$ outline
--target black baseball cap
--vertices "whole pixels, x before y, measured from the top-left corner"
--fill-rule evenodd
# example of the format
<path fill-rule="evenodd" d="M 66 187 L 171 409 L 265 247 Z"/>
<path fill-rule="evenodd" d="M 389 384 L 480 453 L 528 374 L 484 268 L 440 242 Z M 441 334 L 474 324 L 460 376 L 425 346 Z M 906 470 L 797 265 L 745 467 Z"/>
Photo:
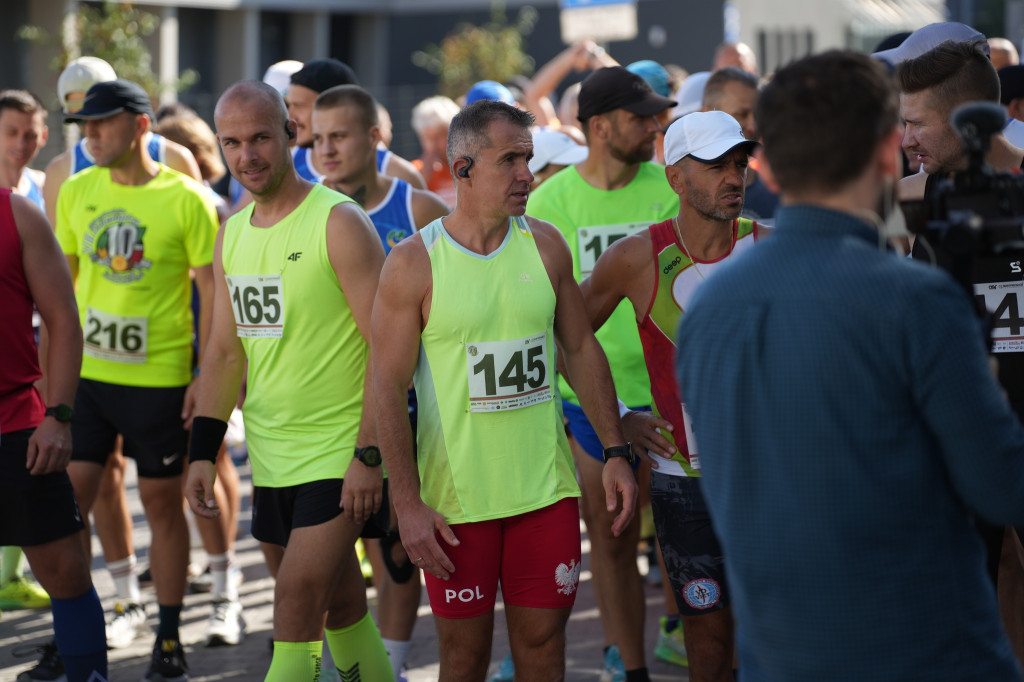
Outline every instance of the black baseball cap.
<path fill-rule="evenodd" d="M 124 79 L 95 83 L 87 92 L 82 108 L 73 114 L 64 115 L 65 122 L 75 122 L 105 118 L 126 111 L 148 115 L 152 121 L 155 118 L 151 107 L 149 96 L 141 86 L 134 82 Z"/>
<path fill-rule="evenodd" d="M 330 58 L 307 61 L 302 68 L 291 75 L 290 80 L 291 84 L 300 85 L 320 94 L 330 88 L 342 85 L 359 85 L 359 81 L 354 72 L 348 65 L 336 59 Z"/>
<path fill-rule="evenodd" d="M 676 101 L 657 94 L 643 78 L 620 66 L 602 68 L 595 71 L 582 82 L 578 98 L 579 111 L 578 118 L 582 122 L 595 115 L 602 114 L 620 108 L 641 116 L 653 116 L 676 105 Z"/>
<path fill-rule="evenodd" d="M 1001 94 L 1000 98 L 1003 105 L 1007 106 L 1015 99 L 1024 97 L 1024 65 L 1011 65 L 998 70 L 998 74 L 1000 82 Z"/>

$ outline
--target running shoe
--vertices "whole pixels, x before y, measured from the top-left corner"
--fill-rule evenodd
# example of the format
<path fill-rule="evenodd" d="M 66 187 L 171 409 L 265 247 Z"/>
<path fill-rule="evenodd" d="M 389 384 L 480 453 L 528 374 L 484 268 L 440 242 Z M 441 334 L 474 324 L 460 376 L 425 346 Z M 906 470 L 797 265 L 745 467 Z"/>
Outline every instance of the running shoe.
<path fill-rule="evenodd" d="M 213 581 L 212 572 L 209 566 L 202 573 L 188 582 L 189 590 L 194 593 L 210 593 L 213 589 Z M 232 563 L 228 570 L 228 579 L 233 583 L 236 591 L 244 581 L 244 575 L 240 568 Z"/>
<path fill-rule="evenodd" d="M 510 652 L 499 663 L 496 670 L 491 676 L 487 678 L 487 682 L 513 682 L 515 674 L 514 663 Z"/>
<path fill-rule="evenodd" d="M 17 677 L 17 682 L 67 682 L 64 665 L 54 640 L 52 639 L 41 645 L 32 645 L 25 647 L 16 648 L 12 651 L 13 657 L 22 658 L 32 656 L 38 656 L 39 660 L 34 668 L 21 672 Z"/>
<path fill-rule="evenodd" d="M 0 608 L 13 609 L 49 609 L 51 604 L 50 597 L 42 587 L 35 581 L 21 576 L 16 576 L 0 588 Z"/>
<path fill-rule="evenodd" d="M 667 617 L 661 617 L 658 639 L 654 652 L 655 657 L 662 661 L 682 667 L 688 667 L 688 658 L 684 643 L 684 635 L 681 622 L 670 632 L 666 631 Z"/>
<path fill-rule="evenodd" d="M 246 627 L 242 612 L 242 605 L 238 600 L 218 599 L 212 602 L 212 613 L 208 622 L 206 637 L 206 647 L 227 646 L 233 646 L 239 644 L 244 637 Z"/>
<path fill-rule="evenodd" d="M 625 670 L 618 647 L 612 644 L 605 653 L 604 664 L 604 668 L 600 676 L 600 682 L 625 682 L 626 678 Z"/>
<path fill-rule="evenodd" d="M 121 649 L 129 647 L 134 639 L 144 633 L 147 616 L 144 606 L 137 603 L 125 601 L 119 601 L 115 604 L 113 617 L 106 629 L 106 635 L 108 648 L 115 649 Z"/>
<path fill-rule="evenodd" d="M 150 666 L 142 682 L 184 682 L 188 681 L 187 668 L 183 648 L 178 640 L 166 639 L 162 640 L 158 638 L 155 643 L 152 654 Z"/>

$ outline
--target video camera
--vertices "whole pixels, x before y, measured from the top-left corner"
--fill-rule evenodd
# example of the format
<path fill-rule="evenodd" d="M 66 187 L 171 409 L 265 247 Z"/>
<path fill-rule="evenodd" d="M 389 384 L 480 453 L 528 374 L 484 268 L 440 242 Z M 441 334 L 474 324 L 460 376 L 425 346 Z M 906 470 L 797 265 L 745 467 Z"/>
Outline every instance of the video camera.
<path fill-rule="evenodd" d="M 923 201 L 901 203 L 910 231 L 916 234 L 913 252 L 915 258 L 930 260 L 950 272 L 973 300 L 980 316 L 988 322 L 988 339 L 992 352 L 1001 354 L 1000 367 L 1001 383 L 1012 393 L 1011 400 L 1024 402 L 1024 388 L 1020 380 L 1024 375 L 1024 274 L 1024 174 L 995 172 L 984 160 L 993 136 L 1003 131 L 1007 113 L 996 103 L 975 102 L 963 105 L 953 112 L 951 123 L 962 139 L 968 159 L 968 169 L 954 173 L 952 178 L 942 178 L 929 188 Z"/>

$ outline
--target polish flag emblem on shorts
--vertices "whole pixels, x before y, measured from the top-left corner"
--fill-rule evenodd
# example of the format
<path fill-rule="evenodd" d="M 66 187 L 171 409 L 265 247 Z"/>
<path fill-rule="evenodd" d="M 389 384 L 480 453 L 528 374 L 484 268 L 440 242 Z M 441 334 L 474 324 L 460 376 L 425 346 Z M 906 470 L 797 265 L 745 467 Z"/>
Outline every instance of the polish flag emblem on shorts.
<path fill-rule="evenodd" d="M 579 583 L 581 568 L 581 564 L 576 563 L 574 558 L 568 566 L 561 562 L 555 570 L 555 581 L 558 586 L 558 593 L 568 596 L 575 592 Z"/>

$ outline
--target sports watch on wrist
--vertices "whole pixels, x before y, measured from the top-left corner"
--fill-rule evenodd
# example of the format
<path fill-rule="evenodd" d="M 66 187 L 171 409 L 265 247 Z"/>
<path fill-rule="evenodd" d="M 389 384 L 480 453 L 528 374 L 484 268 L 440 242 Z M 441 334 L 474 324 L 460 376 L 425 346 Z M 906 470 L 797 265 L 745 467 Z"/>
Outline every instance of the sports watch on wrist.
<path fill-rule="evenodd" d="M 52 416 L 59 422 L 66 423 L 72 421 L 73 412 L 72 408 L 65 404 L 59 404 L 55 406 L 46 407 L 44 416 Z"/>
<path fill-rule="evenodd" d="M 366 466 L 371 467 L 377 467 L 382 463 L 382 459 L 379 447 L 372 445 L 367 446 L 355 449 L 354 457 Z"/>
<path fill-rule="evenodd" d="M 632 448 L 631 443 L 626 443 L 625 445 L 615 446 L 603 449 L 603 459 L 606 464 L 610 459 L 618 457 L 624 458 L 633 467 L 636 462 L 636 456 Z"/>

